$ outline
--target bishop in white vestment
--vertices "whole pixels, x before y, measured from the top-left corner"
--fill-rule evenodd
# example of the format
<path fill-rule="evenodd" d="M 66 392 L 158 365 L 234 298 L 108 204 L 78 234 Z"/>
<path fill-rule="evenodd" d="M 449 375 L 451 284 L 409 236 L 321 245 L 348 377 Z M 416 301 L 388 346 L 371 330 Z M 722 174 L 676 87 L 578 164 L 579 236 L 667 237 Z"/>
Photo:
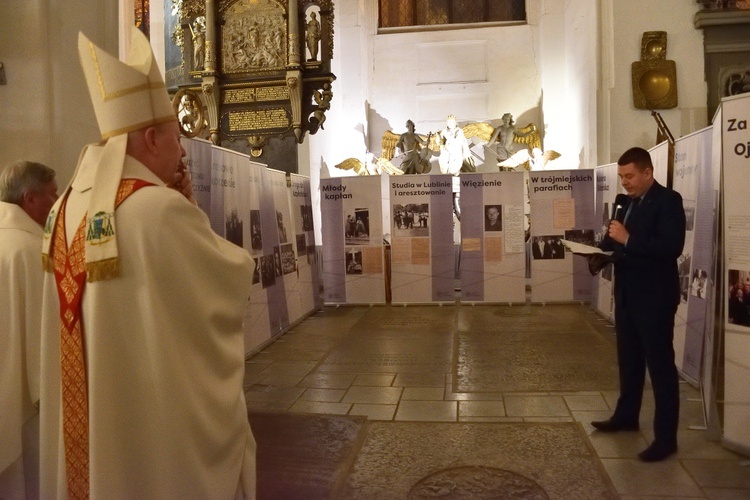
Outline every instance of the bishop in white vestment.
<path fill-rule="evenodd" d="M 158 499 L 165 498 L 227 499 L 255 497 L 255 443 L 248 421 L 243 389 L 244 357 L 242 317 L 252 282 L 252 259 L 244 250 L 215 235 L 205 214 L 169 184 L 185 152 L 179 143 L 179 127 L 146 38 L 135 28 L 128 67 L 80 36 L 79 51 L 102 134 L 107 143 L 86 147 L 71 185 L 53 209 L 45 230 L 45 275 L 42 355 L 41 416 L 41 489 L 43 498 L 77 497 Z"/>

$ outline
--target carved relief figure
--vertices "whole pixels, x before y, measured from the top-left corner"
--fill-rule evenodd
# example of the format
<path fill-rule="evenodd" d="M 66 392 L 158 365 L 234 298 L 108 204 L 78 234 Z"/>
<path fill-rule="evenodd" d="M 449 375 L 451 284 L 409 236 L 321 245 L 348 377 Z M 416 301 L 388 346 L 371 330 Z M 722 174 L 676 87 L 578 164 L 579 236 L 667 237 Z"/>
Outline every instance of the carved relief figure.
<path fill-rule="evenodd" d="M 306 29 L 306 42 L 310 55 L 308 62 L 318 60 L 318 47 L 321 37 L 321 27 L 319 21 L 317 20 L 315 12 L 311 12 L 310 17 L 312 18 L 307 22 Z"/>
<path fill-rule="evenodd" d="M 261 0 L 251 8 L 243 3 L 238 3 L 225 14 L 222 29 L 222 67 L 225 72 L 235 72 L 284 68 L 286 63 L 286 23 L 283 9 L 273 2 Z"/>

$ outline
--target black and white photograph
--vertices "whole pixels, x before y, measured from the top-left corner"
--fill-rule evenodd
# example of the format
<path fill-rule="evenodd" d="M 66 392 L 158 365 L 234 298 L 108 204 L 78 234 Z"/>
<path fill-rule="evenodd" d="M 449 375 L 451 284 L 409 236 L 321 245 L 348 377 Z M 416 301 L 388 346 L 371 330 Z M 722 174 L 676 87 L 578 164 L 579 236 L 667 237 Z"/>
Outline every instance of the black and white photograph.
<path fill-rule="evenodd" d="M 294 273 L 296 270 L 296 258 L 293 246 L 291 243 L 280 245 L 281 263 L 282 272 L 284 275 Z"/>
<path fill-rule="evenodd" d="M 728 322 L 736 325 L 750 327 L 750 270 L 738 270 L 728 269 L 728 276 L 729 288 L 727 293 L 728 301 Z"/>
<path fill-rule="evenodd" d="M 690 295 L 699 298 L 705 299 L 707 290 L 708 275 L 706 270 L 695 268 L 692 273 L 690 288 Z"/>
<path fill-rule="evenodd" d="M 282 244 L 288 243 L 287 233 L 283 217 L 283 213 L 280 211 L 276 211 L 276 216 L 279 238 L 279 243 Z"/>
<path fill-rule="evenodd" d="M 309 245 L 308 244 L 306 253 L 307 255 L 308 264 L 312 266 L 316 263 L 316 249 L 314 245 Z"/>
<path fill-rule="evenodd" d="M 363 273 L 362 262 L 362 252 L 361 248 L 349 247 L 346 250 L 346 274 L 354 275 Z"/>
<path fill-rule="evenodd" d="M 226 214 L 225 223 L 226 239 L 231 242 L 240 247 L 243 247 L 243 222 L 239 216 L 237 208 L 233 208 L 230 212 Z"/>
<path fill-rule="evenodd" d="M 683 205 L 685 213 L 686 219 L 686 231 L 694 231 L 696 208 L 694 200 L 687 200 L 683 199 Z"/>
<path fill-rule="evenodd" d="M 534 259 L 564 259 L 565 255 L 564 246 L 562 242 L 563 235 L 544 235 L 532 237 L 532 255 Z"/>
<path fill-rule="evenodd" d="M 502 231 L 502 205 L 484 205 L 484 230 L 487 232 L 491 232 Z"/>
<path fill-rule="evenodd" d="M 429 203 L 423 203 L 419 204 L 393 204 L 393 218 L 394 224 L 393 231 L 393 235 L 398 237 L 421 236 L 429 236 Z"/>
<path fill-rule="evenodd" d="M 274 269 L 276 277 L 281 277 L 283 274 L 282 269 L 281 252 L 279 246 L 275 246 L 273 250 L 274 254 Z"/>
<path fill-rule="evenodd" d="M 312 205 L 302 205 L 300 206 L 302 225 L 302 231 L 313 231 L 313 222 Z"/>
<path fill-rule="evenodd" d="M 261 274 L 262 286 L 264 289 L 269 287 L 275 284 L 275 274 L 274 255 L 265 255 L 260 257 L 261 269 Z"/>
<path fill-rule="evenodd" d="M 261 270 L 261 266 L 260 257 L 253 257 L 254 267 L 252 282 L 253 285 L 259 283 L 260 283 Z"/>
<path fill-rule="evenodd" d="M 260 215 L 260 210 L 250 210 L 250 220 L 251 242 L 251 246 L 252 250 L 262 250 L 262 237 Z"/>
<path fill-rule="evenodd" d="M 370 240 L 369 235 L 369 209 L 365 208 L 357 208 L 354 212 L 346 215 L 345 218 L 345 240 L 346 244 L 368 244 Z"/>
<path fill-rule="evenodd" d="M 306 254 L 307 251 L 306 236 L 305 234 L 296 234 L 296 246 L 297 254 L 301 256 Z"/>
<path fill-rule="evenodd" d="M 691 282 L 691 276 L 690 271 L 692 262 L 692 258 L 690 254 L 682 254 L 677 260 L 682 302 L 686 303 L 688 298 Z"/>
<path fill-rule="evenodd" d="M 595 240 L 594 243 L 596 244 L 600 243 L 608 232 L 609 223 L 611 219 L 610 208 L 609 209 L 610 203 L 608 202 L 604 202 L 604 206 L 602 214 L 602 219 L 600 228 L 596 231 L 594 236 Z"/>

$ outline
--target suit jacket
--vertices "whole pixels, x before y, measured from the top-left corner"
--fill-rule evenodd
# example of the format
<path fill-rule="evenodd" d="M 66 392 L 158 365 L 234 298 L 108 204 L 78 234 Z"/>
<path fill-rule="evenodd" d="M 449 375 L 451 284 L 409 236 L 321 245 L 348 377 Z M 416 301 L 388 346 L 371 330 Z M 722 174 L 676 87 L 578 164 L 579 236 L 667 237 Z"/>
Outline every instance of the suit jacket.
<path fill-rule="evenodd" d="M 552 248 L 551 244 L 549 242 L 545 242 L 544 249 L 540 248 L 540 240 L 533 243 L 532 248 L 533 255 L 535 259 L 550 259 L 553 257 Z"/>
<path fill-rule="evenodd" d="M 639 204 L 628 217 L 625 226 L 629 233 L 629 238 L 626 245 L 619 244 L 606 236 L 600 245 L 603 250 L 610 250 L 614 252 L 613 257 L 615 273 L 615 297 L 619 304 L 637 307 L 645 312 L 663 310 L 673 315 L 680 300 L 680 285 L 677 260 L 682 251 L 685 237 L 686 219 L 680 194 L 659 184 L 655 181 Z M 624 218 L 632 199 L 626 195 L 620 193 L 615 200 L 615 206 L 619 204 L 623 207 L 622 218 Z"/>

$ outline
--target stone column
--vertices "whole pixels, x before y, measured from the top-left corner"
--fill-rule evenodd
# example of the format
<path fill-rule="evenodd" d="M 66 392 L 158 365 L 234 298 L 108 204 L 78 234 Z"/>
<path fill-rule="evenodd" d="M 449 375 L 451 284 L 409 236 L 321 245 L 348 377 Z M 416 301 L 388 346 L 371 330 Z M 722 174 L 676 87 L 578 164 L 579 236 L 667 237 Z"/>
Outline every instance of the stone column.
<path fill-rule="evenodd" d="M 206 24 L 205 59 L 203 78 L 202 89 L 207 106 L 209 122 L 209 129 L 212 143 L 219 146 L 219 120 L 220 96 L 219 83 L 216 71 L 216 20 L 215 15 L 216 9 L 215 0 L 206 0 L 205 6 Z"/>
<path fill-rule="evenodd" d="M 291 103 L 292 113 L 292 123 L 294 130 L 295 137 L 298 143 L 302 142 L 304 134 L 302 126 L 302 81 L 300 68 L 299 17 L 298 0 L 288 0 L 288 58 L 286 82 L 289 89 L 289 95 Z"/>
<path fill-rule="evenodd" d="M 299 15 L 298 0 L 289 0 L 288 5 L 288 68 L 298 68 L 301 62 L 300 45 L 299 20 Z"/>

